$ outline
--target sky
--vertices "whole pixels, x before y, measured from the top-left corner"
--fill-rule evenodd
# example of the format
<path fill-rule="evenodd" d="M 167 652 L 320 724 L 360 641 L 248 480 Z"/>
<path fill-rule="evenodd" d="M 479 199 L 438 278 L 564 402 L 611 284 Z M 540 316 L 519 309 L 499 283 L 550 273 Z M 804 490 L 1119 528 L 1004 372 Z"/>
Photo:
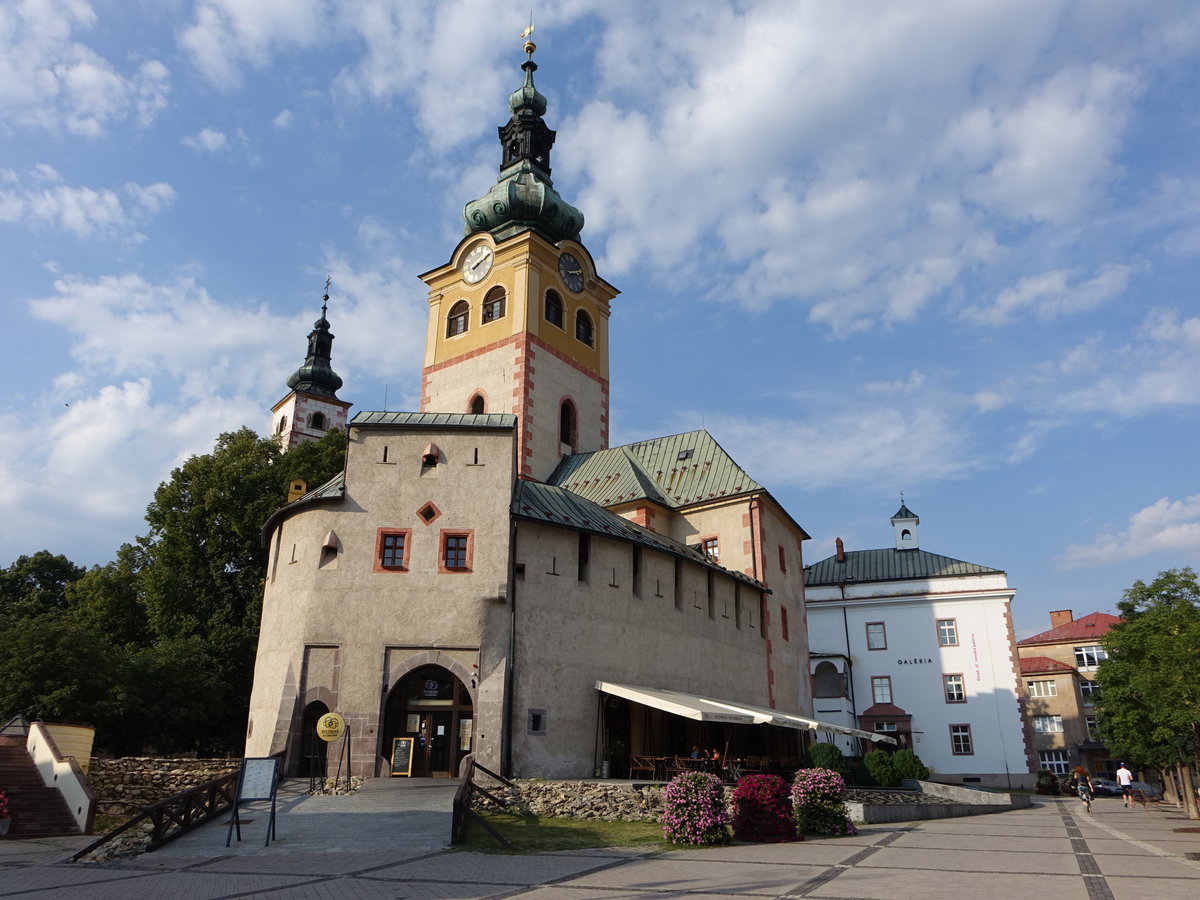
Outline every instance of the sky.
<path fill-rule="evenodd" d="M 807 562 L 830 556 L 839 535 L 850 550 L 889 547 L 900 497 L 920 518 L 921 548 L 1008 572 L 1018 638 L 1049 628 L 1048 610 L 1114 611 L 1123 589 L 1164 569 L 1200 564 L 1200 302 L 1200 5 L 1170 0 L 930 0 L 884 3 L 564 0 L 535 5 L 536 85 L 549 101 L 554 187 L 587 217 L 582 236 L 602 277 L 620 289 L 610 323 L 612 444 L 705 427 L 808 530 Z M 419 274 L 445 263 L 462 235 L 462 207 L 495 183 L 508 94 L 520 85 L 529 4 L 497 0 L 0 0 L 0 240 L 5 388 L 0 394 L 0 566 L 44 548 L 84 565 L 102 564 L 140 533 L 154 488 L 191 455 L 210 451 L 218 434 L 247 425 L 263 434 L 299 363 L 329 275 L 334 367 L 355 410 L 417 409 L 427 306 Z"/>

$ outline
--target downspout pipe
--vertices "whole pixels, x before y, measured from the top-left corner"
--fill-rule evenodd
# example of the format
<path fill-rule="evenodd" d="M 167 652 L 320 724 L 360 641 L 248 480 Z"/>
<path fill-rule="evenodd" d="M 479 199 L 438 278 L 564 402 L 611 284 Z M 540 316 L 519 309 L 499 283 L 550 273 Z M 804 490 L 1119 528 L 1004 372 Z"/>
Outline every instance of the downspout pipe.
<path fill-rule="evenodd" d="M 514 727 L 515 683 L 516 666 L 515 662 L 517 617 L 516 564 L 518 529 L 515 521 L 510 521 L 509 559 L 507 577 L 510 626 L 505 664 L 503 715 L 503 723 L 501 739 L 501 774 L 508 779 L 512 777 L 512 739 Z"/>

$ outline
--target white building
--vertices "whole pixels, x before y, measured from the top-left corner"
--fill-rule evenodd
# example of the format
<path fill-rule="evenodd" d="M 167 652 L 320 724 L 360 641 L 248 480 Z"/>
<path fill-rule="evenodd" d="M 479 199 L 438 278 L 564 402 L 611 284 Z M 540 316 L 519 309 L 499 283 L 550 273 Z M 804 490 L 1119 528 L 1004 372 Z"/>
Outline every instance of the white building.
<path fill-rule="evenodd" d="M 901 746 L 912 747 L 938 781 L 999 786 L 1032 786 L 1030 745 L 1023 725 L 1018 662 L 1010 606 L 1014 593 L 1003 571 L 920 550 L 918 539 L 919 518 L 903 505 L 891 519 L 895 532 L 895 548 L 847 552 L 838 538 L 836 553 L 805 568 L 814 715 L 822 720 L 895 736 Z M 860 753 L 855 738 L 838 737 L 846 753 Z"/>

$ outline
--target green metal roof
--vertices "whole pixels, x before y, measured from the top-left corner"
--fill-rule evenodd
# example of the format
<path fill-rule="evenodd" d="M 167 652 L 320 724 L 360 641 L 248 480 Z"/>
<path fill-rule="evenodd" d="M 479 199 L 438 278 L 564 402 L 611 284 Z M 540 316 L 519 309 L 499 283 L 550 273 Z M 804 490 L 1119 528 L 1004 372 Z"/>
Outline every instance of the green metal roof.
<path fill-rule="evenodd" d="M 742 573 L 726 569 L 713 563 L 700 551 L 631 522 L 595 503 L 564 488 L 522 479 L 516 483 L 511 508 L 512 516 L 624 540 L 689 560 L 729 575 L 760 590 L 766 590 L 760 583 Z"/>
<path fill-rule="evenodd" d="M 699 430 L 645 441 L 605 450 L 571 455 L 563 459 L 548 481 L 605 506 L 646 499 L 672 509 L 766 489 L 742 470 L 707 431 Z"/>
<path fill-rule="evenodd" d="M 285 517 L 290 515 L 299 508 L 315 505 L 331 500 L 341 500 L 345 494 L 345 474 L 344 470 L 332 477 L 329 481 L 292 502 L 281 507 L 271 514 L 264 524 L 261 531 L 261 540 L 263 548 L 269 545 L 269 536 L 278 521 Z"/>
<path fill-rule="evenodd" d="M 916 549 L 879 549 L 860 551 L 845 551 L 845 560 L 839 561 L 835 555 L 805 567 L 805 585 L 810 586 L 876 582 L 971 575 L 1004 574 L 1002 570 L 987 567 Z"/>
<path fill-rule="evenodd" d="M 511 429 L 516 428 L 516 416 L 511 414 L 492 413 L 486 414 L 399 412 L 379 412 L 363 411 L 356 414 L 350 422 L 350 426 L 439 427 L 488 428 Z"/>

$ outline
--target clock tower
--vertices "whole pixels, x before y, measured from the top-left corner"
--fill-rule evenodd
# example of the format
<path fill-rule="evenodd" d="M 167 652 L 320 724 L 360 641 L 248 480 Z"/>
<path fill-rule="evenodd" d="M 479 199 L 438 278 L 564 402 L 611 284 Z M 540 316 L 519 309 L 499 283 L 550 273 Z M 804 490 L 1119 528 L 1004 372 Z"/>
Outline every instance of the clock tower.
<path fill-rule="evenodd" d="M 518 473 L 525 477 L 546 480 L 564 454 L 608 448 L 609 411 L 608 326 L 611 299 L 619 292 L 597 275 L 591 255 L 579 240 L 584 215 L 561 198 L 551 182 L 550 153 L 556 135 L 543 121 L 548 102 L 534 87 L 533 42 L 525 43 L 524 84 L 508 98 L 512 118 L 498 131 L 503 155 L 498 179 L 486 196 L 465 205 L 466 234 L 446 264 L 421 276 L 429 287 L 429 314 L 421 402 L 423 412 L 508 413 L 517 415 Z"/>

